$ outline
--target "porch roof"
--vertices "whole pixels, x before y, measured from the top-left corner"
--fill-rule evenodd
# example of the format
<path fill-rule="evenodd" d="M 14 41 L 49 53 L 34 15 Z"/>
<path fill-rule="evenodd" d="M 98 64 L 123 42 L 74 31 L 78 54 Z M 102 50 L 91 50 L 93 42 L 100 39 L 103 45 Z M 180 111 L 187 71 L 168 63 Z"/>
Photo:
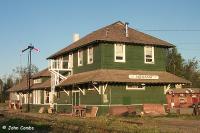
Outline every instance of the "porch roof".
<path fill-rule="evenodd" d="M 86 72 L 75 74 L 66 79 L 66 80 L 59 85 L 60 86 L 66 86 L 76 84 L 81 84 L 89 82 L 111 82 L 130 83 L 137 83 L 156 84 L 167 84 L 171 83 L 178 84 L 191 84 L 191 82 L 185 79 L 172 74 L 164 71 L 151 71 L 133 70 L 124 70 L 106 69 L 101 69 L 97 70 Z M 136 78 L 132 78 L 128 77 L 131 75 L 148 75 L 152 76 L 153 75 L 159 77 L 158 79 L 154 79 Z"/>

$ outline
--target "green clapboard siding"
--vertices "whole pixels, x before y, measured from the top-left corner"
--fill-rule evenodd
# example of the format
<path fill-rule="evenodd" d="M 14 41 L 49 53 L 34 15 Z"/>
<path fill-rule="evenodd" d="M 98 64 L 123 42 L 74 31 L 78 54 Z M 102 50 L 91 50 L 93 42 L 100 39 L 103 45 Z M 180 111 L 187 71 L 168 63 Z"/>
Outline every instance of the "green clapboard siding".
<path fill-rule="evenodd" d="M 64 91 L 60 91 L 62 92 L 58 92 L 60 93 L 60 97 L 57 97 L 56 100 L 57 104 L 71 104 L 71 91 L 69 95 L 69 97 Z"/>
<path fill-rule="evenodd" d="M 126 90 L 125 85 L 118 85 L 114 86 L 110 86 L 107 88 L 111 89 L 111 104 L 121 104 L 125 105 L 134 104 L 153 103 L 166 103 L 164 92 L 164 87 L 162 86 L 148 86 L 144 89 L 146 90 Z"/>
<path fill-rule="evenodd" d="M 86 95 L 83 95 L 81 92 L 80 98 L 80 102 L 81 104 L 90 105 L 100 105 L 102 103 L 101 100 L 101 94 L 100 96 L 96 90 L 86 90 Z"/>
<path fill-rule="evenodd" d="M 102 65 L 101 67 L 105 69 L 117 69 L 136 70 L 154 70 L 165 71 L 166 57 L 166 50 L 165 48 L 157 47 L 154 48 L 155 54 L 154 53 L 155 59 L 155 64 L 145 64 L 144 61 L 144 46 L 132 45 L 126 45 L 126 50 L 125 48 L 126 54 L 126 62 L 122 63 L 116 62 L 114 62 L 114 44 L 101 44 L 101 65 Z"/>
<path fill-rule="evenodd" d="M 93 59 L 93 63 L 91 64 L 87 64 L 87 48 L 83 48 L 82 51 L 83 49 L 83 66 L 78 66 L 78 51 L 75 52 L 73 58 L 73 73 L 78 73 L 92 70 L 99 69 L 101 65 L 101 50 L 99 45 L 94 45 L 93 48 L 93 55 L 94 53 L 93 57 L 94 55 Z"/>

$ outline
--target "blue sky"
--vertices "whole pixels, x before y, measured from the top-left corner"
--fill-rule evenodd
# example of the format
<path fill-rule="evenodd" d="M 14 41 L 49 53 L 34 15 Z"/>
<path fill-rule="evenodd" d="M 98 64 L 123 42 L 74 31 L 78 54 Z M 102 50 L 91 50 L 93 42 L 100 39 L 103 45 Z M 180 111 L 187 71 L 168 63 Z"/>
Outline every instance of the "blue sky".
<path fill-rule="evenodd" d="M 195 57 L 200 60 L 200 7 L 199 9 L 200 1 L 198 0 L 134 0 L 76 0 L 0 0 L 0 44 L 1 48 L 0 57 L 1 61 L 0 70 L 0 76 L 11 73 L 13 69 L 21 64 L 24 66 L 27 64 L 27 54 L 23 54 L 20 62 L 20 51 L 25 48 L 31 43 L 36 47 L 40 49 L 40 53 L 33 53 L 33 63 L 41 69 L 46 68 L 48 63 L 46 59 L 48 56 L 65 47 L 72 42 L 72 37 L 73 33 L 79 33 L 81 37 L 97 29 L 115 22 L 119 20 L 123 22 L 129 22 L 129 26 L 135 28 L 164 40 L 168 41 L 176 45 L 179 51 L 186 60 Z M 193 30 L 191 31 L 146 31 L 148 30 Z"/>

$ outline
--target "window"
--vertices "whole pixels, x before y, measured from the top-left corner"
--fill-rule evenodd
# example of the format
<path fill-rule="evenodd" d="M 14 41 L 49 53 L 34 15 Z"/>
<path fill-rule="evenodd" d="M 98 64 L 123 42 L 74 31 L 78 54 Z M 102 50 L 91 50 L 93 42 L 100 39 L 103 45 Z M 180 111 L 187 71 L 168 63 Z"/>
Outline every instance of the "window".
<path fill-rule="evenodd" d="M 117 62 L 125 62 L 125 45 L 123 44 L 115 44 L 114 47 L 114 61 Z"/>
<path fill-rule="evenodd" d="M 28 94 L 24 94 L 24 104 L 28 104 Z"/>
<path fill-rule="evenodd" d="M 45 104 L 49 103 L 49 91 L 44 91 L 44 102 Z"/>
<path fill-rule="evenodd" d="M 92 64 L 93 62 L 93 47 L 88 47 L 87 52 L 87 62 L 88 64 Z"/>
<path fill-rule="evenodd" d="M 82 66 L 83 64 L 83 52 L 84 51 L 80 50 L 78 52 L 78 66 Z"/>
<path fill-rule="evenodd" d="M 41 104 L 41 91 L 39 90 L 34 90 L 33 93 L 33 104 Z"/>
<path fill-rule="evenodd" d="M 42 82 L 42 79 L 40 78 L 38 79 L 34 79 L 34 84 L 37 84 Z"/>
<path fill-rule="evenodd" d="M 145 86 L 143 85 L 139 85 L 127 84 L 126 86 L 126 90 L 145 90 Z"/>
<path fill-rule="evenodd" d="M 69 68 L 72 69 L 73 67 L 73 53 L 70 53 L 69 56 Z"/>
<path fill-rule="evenodd" d="M 145 63 L 152 64 L 154 64 L 154 47 L 152 46 L 145 46 L 144 49 L 144 54 L 145 60 L 144 58 L 145 62 Z"/>

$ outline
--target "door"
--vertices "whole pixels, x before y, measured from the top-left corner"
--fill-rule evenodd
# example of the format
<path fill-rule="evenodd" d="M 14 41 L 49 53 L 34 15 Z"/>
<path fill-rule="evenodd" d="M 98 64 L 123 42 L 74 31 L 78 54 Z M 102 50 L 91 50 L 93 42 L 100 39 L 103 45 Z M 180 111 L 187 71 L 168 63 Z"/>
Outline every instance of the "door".
<path fill-rule="evenodd" d="M 72 105 L 75 106 L 79 106 L 80 104 L 80 91 L 72 91 Z"/>

